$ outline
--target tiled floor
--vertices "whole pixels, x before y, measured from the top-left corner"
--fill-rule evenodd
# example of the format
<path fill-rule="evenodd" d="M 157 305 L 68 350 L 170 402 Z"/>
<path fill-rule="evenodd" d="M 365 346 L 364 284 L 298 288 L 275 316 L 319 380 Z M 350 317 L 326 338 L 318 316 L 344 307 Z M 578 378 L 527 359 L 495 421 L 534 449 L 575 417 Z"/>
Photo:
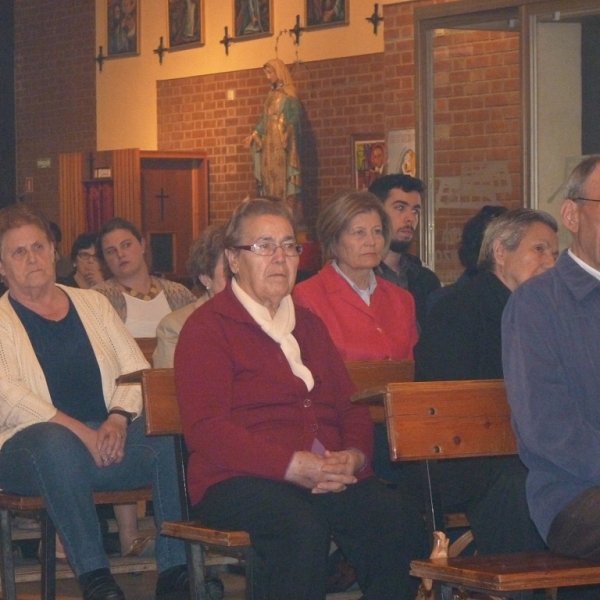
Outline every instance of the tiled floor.
<path fill-rule="evenodd" d="M 138 574 L 120 574 L 115 576 L 124 592 L 127 600 L 154 600 L 154 590 L 156 578 L 156 572 L 146 572 Z M 245 578 L 240 576 L 227 573 L 223 573 L 221 577 L 224 583 L 226 592 L 225 600 L 243 600 L 244 594 Z M 66 579 L 57 581 L 57 600 L 70 600 L 81 599 L 81 593 L 77 584 L 74 579 Z M 39 583 L 23 583 L 17 585 L 18 600 L 39 600 L 40 596 Z"/>
<path fill-rule="evenodd" d="M 124 591 L 127 600 L 154 600 L 154 590 L 156 578 L 156 571 L 149 571 L 138 574 L 119 574 L 115 576 L 117 581 Z M 225 587 L 225 600 L 244 600 L 245 577 L 229 573 L 221 573 L 220 575 Z M 57 600 L 74 600 L 82 597 L 78 586 L 74 579 L 63 579 L 57 581 Z M 32 583 L 21 583 L 17 585 L 18 600 L 40 600 L 40 589 L 39 582 Z M 357 600 L 360 596 L 360 591 L 341 594 L 329 594 L 326 600 Z"/>

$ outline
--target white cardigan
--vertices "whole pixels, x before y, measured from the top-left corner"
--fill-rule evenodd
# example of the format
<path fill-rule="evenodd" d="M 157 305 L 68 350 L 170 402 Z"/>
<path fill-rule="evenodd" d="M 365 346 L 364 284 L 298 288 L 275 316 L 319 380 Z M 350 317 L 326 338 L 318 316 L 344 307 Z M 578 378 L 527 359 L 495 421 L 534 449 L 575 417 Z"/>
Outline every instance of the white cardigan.
<path fill-rule="evenodd" d="M 33 424 L 47 421 L 55 415 L 57 410 L 52 403 L 46 380 L 25 329 L 10 303 L 7 292 L 0 299 L 0 447 L 17 432 Z M 106 297 L 92 290 L 84 290 L 58 285 L 70 297 L 86 330 L 100 369 L 103 393 L 107 408 L 118 406 L 139 416 L 142 409 L 141 389 L 139 385 L 129 385 L 117 386 L 115 381 L 118 376 L 149 367 L 141 351 Z M 56 339 L 57 347 L 65 341 Z"/>

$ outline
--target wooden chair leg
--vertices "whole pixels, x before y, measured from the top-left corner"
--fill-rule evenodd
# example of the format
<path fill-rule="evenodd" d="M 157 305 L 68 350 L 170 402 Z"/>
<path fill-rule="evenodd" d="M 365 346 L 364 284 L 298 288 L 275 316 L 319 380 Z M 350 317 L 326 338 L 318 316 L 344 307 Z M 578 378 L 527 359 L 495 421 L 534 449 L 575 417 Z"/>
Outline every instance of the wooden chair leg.
<path fill-rule="evenodd" d="M 56 596 L 56 530 L 53 523 L 46 510 L 41 510 L 41 546 L 40 550 L 41 572 L 41 596 L 42 600 L 55 600 Z"/>
<path fill-rule="evenodd" d="M 260 567 L 261 560 L 254 548 L 251 547 L 246 550 L 244 554 L 246 577 L 245 600 L 253 600 L 253 597 L 262 598 L 263 594 L 259 589 L 257 592 L 257 586 L 259 585 L 260 579 L 258 576 L 258 571 Z"/>
<path fill-rule="evenodd" d="M 2 556 L 2 596 L 4 600 L 17 600 L 15 579 L 14 562 L 12 550 L 11 521 L 11 511 L 7 509 L 0 509 L 0 549 Z"/>
<path fill-rule="evenodd" d="M 207 600 L 205 580 L 204 574 L 205 570 L 204 551 L 200 543 L 190 542 L 186 544 L 186 553 L 188 557 L 188 568 L 190 579 L 190 596 L 191 600 Z"/>

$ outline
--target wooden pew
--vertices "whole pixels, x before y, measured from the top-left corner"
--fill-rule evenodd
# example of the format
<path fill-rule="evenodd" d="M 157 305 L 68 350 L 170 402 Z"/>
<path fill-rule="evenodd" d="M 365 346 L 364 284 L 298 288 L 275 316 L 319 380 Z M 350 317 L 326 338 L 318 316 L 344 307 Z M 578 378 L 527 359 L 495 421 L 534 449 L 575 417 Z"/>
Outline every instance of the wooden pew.
<path fill-rule="evenodd" d="M 41 567 L 41 599 L 46 600 L 54 600 L 56 596 L 56 589 L 55 526 L 47 514 L 42 498 L 35 496 L 22 496 L 15 494 L 0 492 L 0 547 L 2 555 L 2 567 L 1 571 L 3 600 L 17 600 L 14 564 L 12 549 L 11 511 L 39 511 L 41 518 L 41 549 L 40 553 Z M 95 504 L 129 504 L 152 499 L 152 492 L 150 487 L 140 489 L 114 492 L 95 492 L 94 497 Z"/>
<path fill-rule="evenodd" d="M 153 354 L 156 348 L 157 344 L 157 337 L 151 337 L 147 338 L 134 338 L 143 353 L 145 358 L 152 367 L 153 364 Z"/>
<path fill-rule="evenodd" d="M 416 460 L 423 461 L 427 473 L 431 474 L 430 461 L 454 458 L 508 455 L 517 453 L 516 441 L 511 425 L 511 417 L 503 380 L 498 380 L 474 381 L 401 383 L 392 384 L 362 395 L 375 401 L 383 397 L 390 448 L 390 456 L 393 461 Z M 497 555 L 484 555 L 416 560 L 411 562 L 411 574 L 417 577 L 433 580 L 436 598 L 452 598 L 452 588 L 505 596 L 518 591 L 600 583 L 600 564 L 584 560 L 568 558 L 545 551 Z M 436 530 L 444 529 L 440 511 L 435 498 L 439 498 L 435 478 L 427 477 L 430 495 L 434 500 L 429 506 L 430 519 Z"/>
<path fill-rule="evenodd" d="M 178 477 L 183 505 L 184 522 L 166 522 L 162 524 L 161 534 L 180 539 L 185 542 L 189 568 L 192 600 L 207 600 L 205 579 L 206 549 L 239 559 L 243 559 L 246 565 L 246 600 L 252 600 L 254 580 L 254 558 L 248 533 L 243 531 L 218 530 L 205 527 L 201 522 L 189 520 L 189 507 L 187 501 L 187 489 L 184 468 L 182 428 L 172 369 L 147 369 L 119 377 L 118 382 L 123 384 L 132 383 L 141 383 L 146 421 L 146 435 L 169 435 L 174 437 L 178 462 Z"/>
<path fill-rule="evenodd" d="M 359 392 L 379 386 L 386 385 L 389 383 L 414 381 L 415 364 L 413 360 L 382 360 L 380 361 L 346 361 L 345 365 L 352 380 Z M 384 409 L 381 403 L 369 405 L 370 414 L 375 423 L 385 423 L 385 418 Z"/>
<path fill-rule="evenodd" d="M 247 573 L 246 598 L 251 600 L 255 567 L 248 532 L 219 530 L 207 528 L 197 521 L 163 522 L 161 533 L 173 537 L 184 540 L 188 550 L 191 577 L 193 586 L 192 599 L 199 600 L 205 598 L 205 583 L 204 579 L 205 549 L 211 550 L 245 559 Z M 146 417 L 147 435 L 175 435 L 179 458 L 179 478 L 181 485 L 182 497 L 187 498 L 182 452 L 182 429 L 174 382 L 172 369 L 150 369 L 119 377 L 119 383 L 141 383 Z M 414 361 L 370 361 L 345 363 L 350 375 L 357 388 L 361 389 L 399 380 L 414 380 Z M 379 405 L 374 411 L 378 419 L 383 420 L 383 409 Z"/>

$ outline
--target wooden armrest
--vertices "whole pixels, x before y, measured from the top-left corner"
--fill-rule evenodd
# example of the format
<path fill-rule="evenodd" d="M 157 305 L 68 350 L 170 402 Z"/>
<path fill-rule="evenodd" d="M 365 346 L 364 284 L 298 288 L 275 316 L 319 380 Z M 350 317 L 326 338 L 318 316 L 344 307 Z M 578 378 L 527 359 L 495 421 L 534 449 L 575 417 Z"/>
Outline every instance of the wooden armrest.
<path fill-rule="evenodd" d="M 116 385 L 122 385 L 141 384 L 144 372 L 148 369 L 142 369 L 131 373 L 120 375 L 116 380 Z"/>
<path fill-rule="evenodd" d="M 383 406 L 385 396 L 387 392 L 387 386 L 379 386 L 359 391 L 351 396 L 351 403 L 364 404 L 370 405 Z"/>

